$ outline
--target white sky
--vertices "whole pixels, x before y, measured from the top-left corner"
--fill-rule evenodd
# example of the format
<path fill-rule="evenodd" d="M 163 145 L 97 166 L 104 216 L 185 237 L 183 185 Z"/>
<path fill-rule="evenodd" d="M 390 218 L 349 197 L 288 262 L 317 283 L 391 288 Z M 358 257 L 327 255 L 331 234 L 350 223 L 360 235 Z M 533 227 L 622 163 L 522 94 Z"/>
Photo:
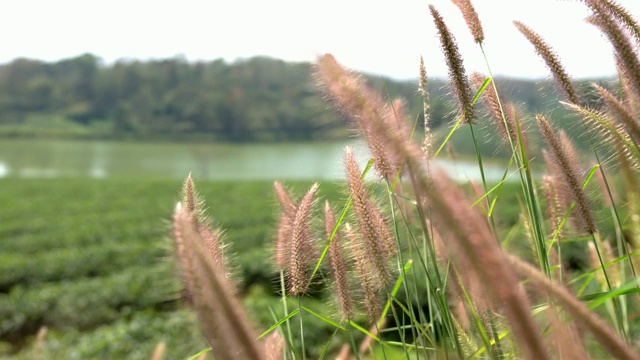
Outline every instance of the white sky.
<path fill-rule="evenodd" d="M 468 71 L 486 72 L 482 54 L 474 43 L 459 11 L 449 0 L 330 0 L 318 1 L 296 0 L 153 0 L 3 0 L 0 7 L 3 18 L 0 22 L 0 62 L 5 63 L 17 57 L 27 57 L 51 61 L 91 52 L 110 63 L 120 58 L 155 59 L 184 55 L 189 61 L 223 58 L 231 60 L 259 55 L 265 55 L 292 61 L 313 61 L 318 54 L 332 52 L 340 62 L 351 68 L 399 79 L 416 78 L 419 55 L 424 55 L 429 76 L 446 76 L 447 70 L 428 7 L 431 2 L 442 14 L 458 41 Z M 522 77 L 546 77 L 548 73 L 542 61 L 534 53 L 533 48 L 512 24 L 512 20 L 520 20 L 544 36 L 559 54 L 568 72 L 576 78 L 614 74 L 614 68 L 610 46 L 596 29 L 582 20 L 589 14 L 580 1 L 560 0 L 472 0 L 483 24 L 486 36 L 485 47 L 494 73 Z M 618 0 L 639 20 L 640 16 L 640 0 Z"/>

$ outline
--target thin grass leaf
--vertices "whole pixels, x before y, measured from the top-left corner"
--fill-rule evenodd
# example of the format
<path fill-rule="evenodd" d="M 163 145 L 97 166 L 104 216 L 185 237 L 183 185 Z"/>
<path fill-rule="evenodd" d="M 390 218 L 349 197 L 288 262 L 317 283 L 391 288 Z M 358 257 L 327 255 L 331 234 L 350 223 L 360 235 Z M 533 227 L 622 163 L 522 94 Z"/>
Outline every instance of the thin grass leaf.
<path fill-rule="evenodd" d="M 434 157 L 437 157 L 440 152 L 444 147 L 447 143 L 455 131 L 461 126 L 462 118 L 459 118 L 454 125 L 449 133 L 445 138 L 443 142 L 434 155 Z"/>
<path fill-rule="evenodd" d="M 480 348 L 470 356 L 469 357 L 468 359 L 474 359 L 486 352 L 488 347 L 484 346 Z M 505 338 L 510 334 L 510 330 L 504 330 L 498 334 L 498 339 L 501 340 Z M 489 345 L 493 345 L 495 344 L 495 340 L 491 339 L 489 343 L 491 344 Z"/>
<path fill-rule="evenodd" d="M 267 335 L 280 326 L 285 322 L 300 312 L 300 310 L 296 309 L 283 318 L 273 325 L 267 330 L 260 335 L 257 339 L 260 339 Z"/>
<path fill-rule="evenodd" d="M 459 117 L 451 130 L 445 138 L 443 142 L 436 152 L 433 157 L 437 157 L 438 155 L 447 143 L 453 134 L 461 125 L 463 117 Z M 486 88 L 491 82 L 491 78 L 486 78 L 479 90 L 476 93 L 472 99 L 471 105 L 474 105 L 480 97 Z"/>
<path fill-rule="evenodd" d="M 474 96 L 471 102 L 473 106 L 475 104 L 487 87 L 492 82 L 492 78 L 491 77 L 487 77 L 479 89 Z"/>
<path fill-rule="evenodd" d="M 302 305 L 302 309 L 318 318 L 319 319 L 343 331 L 347 331 L 345 327 L 330 319 L 326 317 L 321 315 L 314 311 Z"/>
<path fill-rule="evenodd" d="M 623 295 L 636 293 L 640 293 L 640 289 L 637 288 L 638 283 L 640 283 L 640 279 L 635 279 L 616 289 L 610 291 L 593 294 L 588 295 L 580 297 L 581 300 L 587 300 L 591 301 L 588 307 L 592 310 L 595 309 L 612 299 Z"/>
<path fill-rule="evenodd" d="M 187 360 L 194 360 L 207 353 L 213 350 L 212 349 L 210 346 L 209 348 L 201 350 L 201 351 L 189 357 Z"/>
<path fill-rule="evenodd" d="M 377 336 L 371 333 L 366 329 L 362 327 L 356 323 L 350 320 L 347 320 L 347 323 L 352 327 L 356 329 L 364 334 L 369 337 L 380 343 L 381 341 Z"/>
<path fill-rule="evenodd" d="M 396 299 L 394 299 L 394 302 L 402 309 L 405 314 L 409 316 L 410 320 L 415 324 L 417 324 L 415 326 L 420 332 L 430 343 L 435 345 L 437 343 L 426 331 L 426 326 L 425 326 L 418 321 L 417 320 L 414 315 L 413 312 L 408 309 L 404 304 L 400 302 Z"/>
<path fill-rule="evenodd" d="M 519 169 L 516 169 L 509 175 L 505 178 L 504 178 L 498 183 L 474 202 L 472 203 L 472 207 L 474 207 L 484 200 L 486 198 L 492 193 L 500 188 L 512 175 L 516 173 Z M 493 202 L 495 202 L 495 199 L 493 199 Z M 493 208 L 493 205 L 490 207 Z"/>

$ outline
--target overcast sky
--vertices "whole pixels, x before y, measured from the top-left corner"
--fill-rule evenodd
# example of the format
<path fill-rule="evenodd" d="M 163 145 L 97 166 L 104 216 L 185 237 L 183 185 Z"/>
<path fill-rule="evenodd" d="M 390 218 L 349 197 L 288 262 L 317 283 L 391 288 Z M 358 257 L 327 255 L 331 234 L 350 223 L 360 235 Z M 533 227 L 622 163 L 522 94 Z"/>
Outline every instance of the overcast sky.
<path fill-rule="evenodd" d="M 355 69 L 398 79 L 416 78 L 419 55 L 424 55 L 429 76 L 445 76 L 447 71 L 427 5 L 434 4 L 456 36 L 468 71 L 486 72 L 481 52 L 473 41 L 458 9 L 448 0 L 331 0 L 317 1 L 295 0 L 182 0 L 178 1 L 116 0 L 4 0 L 2 4 L 0 62 L 5 63 L 21 56 L 52 61 L 89 52 L 99 56 L 108 64 L 121 58 L 156 59 L 182 55 L 190 61 L 223 58 L 228 60 L 263 55 L 294 61 L 313 61 L 318 54 L 329 52 L 345 65 Z M 474 4 L 482 22 L 486 36 L 485 44 L 490 63 L 495 74 L 534 78 L 547 77 L 547 70 L 530 45 L 512 24 L 512 20 L 520 20 L 541 34 L 557 51 L 570 74 L 576 78 L 614 74 L 611 47 L 594 27 L 583 22 L 588 13 L 581 1 L 557 0 L 474 0 Z M 636 18 L 640 18 L 640 0 L 619 0 Z"/>

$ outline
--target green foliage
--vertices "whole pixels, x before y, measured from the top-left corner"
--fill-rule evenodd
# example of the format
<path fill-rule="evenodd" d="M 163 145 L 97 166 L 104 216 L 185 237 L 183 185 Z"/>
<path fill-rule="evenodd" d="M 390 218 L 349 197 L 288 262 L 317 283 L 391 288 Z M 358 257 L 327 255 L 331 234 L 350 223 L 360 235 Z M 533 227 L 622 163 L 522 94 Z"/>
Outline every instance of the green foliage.
<path fill-rule="evenodd" d="M 91 331 L 80 331 L 72 329 L 63 332 L 55 331 L 50 331 L 40 353 L 44 359 L 149 359 L 156 345 L 160 342 L 165 342 L 167 359 L 183 359 L 193 354 L 196 349 L 206 348 L 206 343 L 200 335 L 199 327 L 193 313 L 187 310 L 180 310 L 173 312 L 163 312 L 141 311 L 122 317 L 113 323 L 101 326 Z M 34 349 L 29 348 L 12 357 L 16 359 L 34 359 Z"/>
<path fill-rule="evenodd" d="M 179 198 L 180 182 L 171 180 L 69 179 L 0 179 L 0 202 L 12 210 L 0 212 L 0 340 L 12 345 L 0 353 L 18 349 L 44 325 L 50 329 L 45 352 L 53 358 L 148 358 L 157 342 L 166 340 L 168 355 L 183 358 L 205 346 L 192 315 L 180 310 L 178 277 L 172 262 L 172 244 L 167 241 L 172 207 Z M 203 197 L 210 199 L 208 212 L 216 223 L 228 230 L 226 240 L 239 283 L 239 291 L 248 293 L 246 300 L 249 306 L 264 315 L 256 319 L 260 326 L 267 327 L 272 321 L 268 308 L 277 308 L 279 299 L 272 286 L 277 275 L 270 262 L 276 204 L 265 195 L 271 193 L 271 182 L 198 182 L 198 188 Z M 324 184 L 321 189 L 322 195 L 333 200 L 344 198 L 339 184 Z M 300 194 L 309 186 L 304 181 L 290 184 L 294 194 Z M 316 321 L 318 340 L 327 334 L 327 327 Z M 29 358 L 28 345 L 19 357 Z M 316 304 L 309 307 L 322 308 L 321 302 Z"/>
<path fill-rule="evenodd" d="M 121 61 L 106 67 L 95 55 L 86 55 L 50 63 L 27 59 L 18 59 L 0 67 L 0 104 L 4 110 L 0 121 L 0 137 L 29 137 L 187 139 L 245 142 L 250 141 L 297 141 L 345 138 L 351 133 L 344 118 L 327 106 L 311 78 L 311 65 L 307 63 L 291 63 L 263 57 L 256 57 L 228 64 L 221 60 L 193 63 L 177 58 L 145 62 L 135 61 Z M 500 79 L 500 83 L 514 95 L 513 100 L 522 104 L 527 112 L 556 109 L 556 103 L 549 107 L 555 87 L 548 81 L 539 82 L 507 79 Z M 393 97 L 400 97 L 408 101 L 407 114 L 421 114 L 422 102 L 417 93 L 417 84 L 412 81 L 400 82 L 371 75 L 367 77 L 373 89 Z M 444 80 L 429 79 L 431 128 L 436 128 L 453 120 L 453 105 L 448 103 Z"/>
<path fill-rule="evenodd" d="M 6 295 L 0 296 L 0 316 L 2 320 L 0 328 L 0 338 L 17 338 L 36 331 L 41 326 L 63 329 L 86 329 L 111 322 L 133 311 L 152 308 L 172 299 L 178 290 L 174 282 L 169 280 L 174 276 L 169 266 L 156 266 L 150 267 L 129 267 L 122 271 L 116 272 L 108 276 L 85 279 L 81 278 L 31 287 L 23 286 L 16 286 Z"/>
<path fill-rule="evenodd" d="M 28 59 L 19 59 L 0 67 L 0 104 L 3 108 L 3 116 L 0 120 L 0 136 L 28 137 L 119 138 L 203 138 L 227 141 L 250 141 L 313 140 L 345 137 L 349 135 L 345 121 L 333 111 L 328 109 L 310 77 L 311 68 L 309 63 L 286 63 L 280 60 L 258 57 L 227 64 L 221 60 L 210 62 L 189 63 L 179 58 L 147 62 L 121 61 L 111 66 L 103 66 L 97 57 L 88 54 L 50 64 Z M 410 99 L 413 111 L 421 106 L 414 93 L 414 84 L 386 81 Z"/>

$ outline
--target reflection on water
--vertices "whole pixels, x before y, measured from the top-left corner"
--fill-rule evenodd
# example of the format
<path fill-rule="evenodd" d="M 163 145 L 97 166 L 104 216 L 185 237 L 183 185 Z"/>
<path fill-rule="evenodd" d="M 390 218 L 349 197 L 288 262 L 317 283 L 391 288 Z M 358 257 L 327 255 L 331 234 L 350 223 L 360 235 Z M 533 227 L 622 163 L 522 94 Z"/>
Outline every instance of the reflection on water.
<path fill-rule="evenodd" d="M 0 145 L 0 176 L 37 177 L 83 176 L 95 178 L 114 177 L 150 177 L 183 179 L 189 173 L 200 179 L 224 180 L 283 179 L 310 179 L 325 180 L 344 179 L 342 158 L 345 146 L 352 145 L 363 167 L 368 158 L 364 144 L 356 140 L 328 143 L 270 144 L 221 144 L 127 143 L 96 141 L 36 140 L 1 140 Z M 454 177 L 461 180 L 480 178 L 476 164 L 457 161 L 453 163 L 437 159 L 436 164 L 445 168 Z M 500 180 L 505 170 L 496 166 L 488 166 L 485 170 L 488 180 Z"/>

